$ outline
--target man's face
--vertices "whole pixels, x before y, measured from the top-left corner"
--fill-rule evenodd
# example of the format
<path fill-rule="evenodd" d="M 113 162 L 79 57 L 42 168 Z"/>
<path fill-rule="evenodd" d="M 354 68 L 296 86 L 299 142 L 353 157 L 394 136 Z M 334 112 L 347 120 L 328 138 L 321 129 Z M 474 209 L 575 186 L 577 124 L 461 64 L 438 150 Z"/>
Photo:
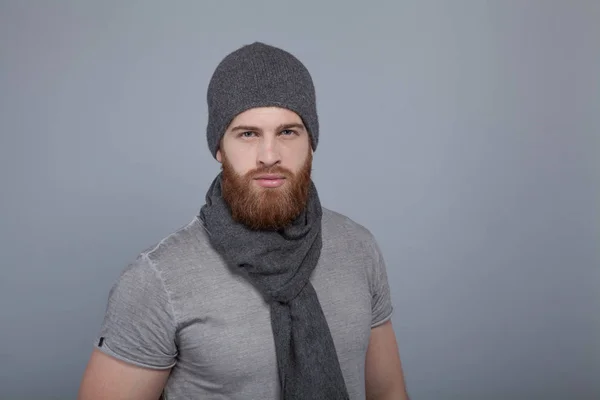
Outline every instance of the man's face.
<path fill-rule="evenodd" d="M 311 176 L 312 160 L 312 152 L 309 135 L 299 116 L 290 110 L 274 107 L 250 109 L 240 114 L 231 122 L 224 135 L 217 153 L 217 160 L 222 163 L 223 173 L 222 185 L 223 197 L 230 207 L 234 220 L 245 224 L 253 229 L 279 229 L 291 223 L 300 213 L 306 205 Z"/>

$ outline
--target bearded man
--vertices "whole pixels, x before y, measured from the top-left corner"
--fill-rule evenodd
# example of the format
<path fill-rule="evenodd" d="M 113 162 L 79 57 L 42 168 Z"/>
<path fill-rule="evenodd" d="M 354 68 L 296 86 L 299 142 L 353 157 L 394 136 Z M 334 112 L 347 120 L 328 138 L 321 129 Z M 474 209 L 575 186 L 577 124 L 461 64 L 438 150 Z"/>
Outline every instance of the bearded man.
<path fill-rule="evenodd" d="M 105 316 L 81 384 L 78 399 L 159 399 L 269 399 L 300 400 L 377 399 L 408 399 L 392 322 L 392 305 L 384 258 L 371 232 L 348 217 L 322 207 L 311 175 L 312 159 L 318 144 L 319 128 L 314 84 L 306 67 L 289 52 L 257 41 L 233 51 L 219 63 L 208 86 L 207 146 L 223 168 L 208 188 L 204 204 L 193 221 L 144 251 L 124 270 L 110 292 Z"/>

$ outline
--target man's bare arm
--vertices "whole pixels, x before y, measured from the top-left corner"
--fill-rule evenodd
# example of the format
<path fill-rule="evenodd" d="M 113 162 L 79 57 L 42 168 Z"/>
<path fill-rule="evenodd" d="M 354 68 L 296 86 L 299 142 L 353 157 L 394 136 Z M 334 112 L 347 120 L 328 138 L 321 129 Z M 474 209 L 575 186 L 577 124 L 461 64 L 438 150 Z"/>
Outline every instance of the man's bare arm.
<path fill-rule="evenodd" d="M 169 376 L 170 370 L 157 370 L 144 368 L 123 362 L 94 349 L 84 373 L 78 395 L 78 400 L 158 400 L 160 397 Z"/>
<path fill-rule="evenodd" d="M 408 400 L 409 398 L 406 390 L 404 377 L 395 335 L 391 321 L 387 322 L 372 329 L 366 359 L 366 394 L 368 400 Z"/>

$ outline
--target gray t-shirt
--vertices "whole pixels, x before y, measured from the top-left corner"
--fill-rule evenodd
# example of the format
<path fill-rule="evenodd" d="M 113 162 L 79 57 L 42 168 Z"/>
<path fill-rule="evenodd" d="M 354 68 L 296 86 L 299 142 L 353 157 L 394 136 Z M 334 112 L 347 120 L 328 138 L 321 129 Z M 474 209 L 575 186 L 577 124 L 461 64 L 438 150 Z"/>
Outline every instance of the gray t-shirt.
<path fill-rule="evenodd" d="M 196 217 L 192 222 L 167 237 L 151 248 L 143 252 L 126 268 L 110 291 L 106 313 L 95 346 L 103 352 L 126 362 L 153 369 L 172 369 L 165 390 L 168 400 L 191 399 L 279 399 L 279 387 L 275 350 L 268 305 L 241 273 L 230 268 L 210 245 L 207 231 Z M 375 239 L 367 229 L 340 214 L 324 208 L 322 222 L 323 244 L 320 260 L 311 278 L 333 337 L 342 371 L 351 399 L 365 399 L 365 358 L 371 328 L 391 319 L 392 307 L 384 260 Z"/>

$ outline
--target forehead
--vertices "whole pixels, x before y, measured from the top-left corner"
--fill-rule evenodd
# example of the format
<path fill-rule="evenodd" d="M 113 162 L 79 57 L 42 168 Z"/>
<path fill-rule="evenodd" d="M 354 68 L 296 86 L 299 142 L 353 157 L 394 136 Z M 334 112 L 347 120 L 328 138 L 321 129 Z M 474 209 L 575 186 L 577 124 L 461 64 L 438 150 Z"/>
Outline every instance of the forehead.
<path fill-rule="evenodd" d="M 302 124 L 302 120 L 299 115 L 292 111 L 284 108 L 276 107 L 261 107 L 247 110 L 237 115 L 232 121 L 229 128 L 233 128 L 238 125 L 250 125 L 260 127 L 264 129 L 275 128 L 283 124 Z"/>

